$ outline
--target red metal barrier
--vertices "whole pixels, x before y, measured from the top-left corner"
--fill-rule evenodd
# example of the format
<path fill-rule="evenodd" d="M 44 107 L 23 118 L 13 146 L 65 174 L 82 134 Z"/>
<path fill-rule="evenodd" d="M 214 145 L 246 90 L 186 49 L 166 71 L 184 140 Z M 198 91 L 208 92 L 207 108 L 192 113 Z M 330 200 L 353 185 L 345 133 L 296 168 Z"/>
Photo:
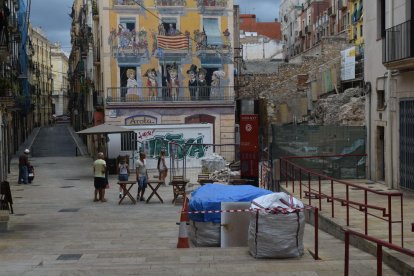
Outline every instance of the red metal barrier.
<path fill-rule="evenodd" d="M 396 245 L 391 243 L 386 242 L 376 238 L 369 236 L 363 234 L 349 229 L 343 229 L 345 233 L 345 254 L 344 275 L 347 276 L 349 275 L 349 247 L 350 235 L 354 235 L 377 244 L 377 276 L 382 276 L 382 247 L 386 247 L 390 249 L 412 257 L 414 257 L 414 251 Z"/>
<path fill-rule="evenodd" d="M 368 215 L 387 222 L 388 224 L 388 240 L 392 244 L 392 225 L 396 223 L 401 224 L 401 246 L 404 247 L 403 222 L 403 200 L 402 193 L 398 192 L 383 192 L 359 185 L 341 180 L 307 169 L 292 162 L 294 159 L 315 158 L 339 157 L 360 156 L 366 155 L 331 155 L 327 156 L 308 156 L 282 157 L 280 164 L 280 174 L 285 177 L 286 188 L 291 180 L 293 193 L 295 189 L 295 180 L 298 179 L 299 183 L 300 200 L 303 196 L 308 197 L 308 205 L 312 206 L 312 196 L 318 201 L 318 207 L 322 211 L 322 200 L 324 199 L 331 204 L 331 217 L 335 218 L 335 202 L 338 202 L 346 208 L 346 225 L 350 226 L 350 208 L 357 210 L 364 213 L 364 225 L 365 235 L 368 235 Z M 368 203 L 368 194 L 382 196 L 387 198 L 387 206 L 379 206 Z M 358 202 L 350 199 L 349 191 L 350 187 L 360 190 L 364 193 L 364 198 L 363 202 Z M 393 220 L 392 214 L 393 198 L 399 199 L 401 215 L 400 220 Z M 335 184 L 345 185 L 345 198 L 335 196 Z M 323 193 L 321 190 L 321 180 L 330 181 L 330 194 Z M 317 189 L 312 187 L 312 178 L 318 181 Z M 375 210 L 382 212 L 381 216 L 368 211 Z"/>

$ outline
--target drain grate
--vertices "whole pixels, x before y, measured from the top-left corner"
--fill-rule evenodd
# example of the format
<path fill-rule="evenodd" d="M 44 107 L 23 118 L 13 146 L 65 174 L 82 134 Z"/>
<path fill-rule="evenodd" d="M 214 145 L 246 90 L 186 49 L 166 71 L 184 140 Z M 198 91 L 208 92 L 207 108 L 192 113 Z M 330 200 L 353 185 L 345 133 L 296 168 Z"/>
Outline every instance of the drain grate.
<path fill-rule="evenodd" d="M 48 165 L 53 165 L 57 163 L 55 163 L 42 163 Z"/>
<path fill-rule="evenodd" d="M 62 209 L 57 212 L 78 212 L 80 208 L 65 208 L 67 209 Z"/>
<path fill-rule="evenodd" d="M 361 190 L 361 188 L 353 187 L 349 189 L 353 190 Z"/>
<path fill-rule="evenodd" d="M 38 184 L 33 184 L 30 186 L 41 186 Z"/>
<path fill-rule="evenodd" d="M 74 260 L 79 260 L 82 256 L 82 254 L 61 254 L 61 256 L 60 254 L 56 260 L 61 260 L 65 261 Z"/>
<path fill-rule="evenodd" d="M 69 178 L 67 179 L 63 179 L 65 180 L 72 181 L 76 181 L 81 179 L 75 178 Z"/>
<path fill-rule="evenodd" d="M 27 214 L 13 214 L 16 216 L 25 216 Z"/>
<path fill-rule="evenodd" d="M 15 199 L 20 199 L 24 197 L 18 196 L 14 196 Z"/>
<path fill-rule="evenodd" d="M 59 188 L 72 188 L 76 186 L 74 186 L 62 186 Z"/>
<path fill-rule="evenodd" d="M 24 191 L 24 189 L 17 189 L 14 191 Z"/>

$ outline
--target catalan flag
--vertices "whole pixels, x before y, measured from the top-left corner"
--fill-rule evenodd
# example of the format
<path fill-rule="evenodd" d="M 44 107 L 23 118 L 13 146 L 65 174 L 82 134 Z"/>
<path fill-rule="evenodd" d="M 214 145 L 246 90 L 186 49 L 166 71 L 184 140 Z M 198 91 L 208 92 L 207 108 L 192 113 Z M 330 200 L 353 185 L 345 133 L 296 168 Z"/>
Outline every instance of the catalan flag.
<path fill-rule="evenodd" d="M 183 35 L 167 36 L 162 35 L 158 35 L 157 42 L 158 40 L 158 48 L 161 48 L 167 50 L 187 50 L 189 46 L 189 44 L 188 37 Z"/>

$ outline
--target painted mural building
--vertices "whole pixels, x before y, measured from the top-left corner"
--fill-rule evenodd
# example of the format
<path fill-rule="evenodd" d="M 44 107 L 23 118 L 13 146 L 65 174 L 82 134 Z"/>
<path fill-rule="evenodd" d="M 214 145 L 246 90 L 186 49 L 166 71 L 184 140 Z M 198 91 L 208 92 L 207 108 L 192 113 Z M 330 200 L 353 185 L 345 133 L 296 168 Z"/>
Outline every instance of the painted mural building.
<path fill-rule="evenodd" d="M 84 29 L 91 32 L 90 44 L 83 46 L 85 56 L 80 55 L 78 63 L 82 62 L 87 67 L 90 54 L 87 49 L 93 49 L 92 92 L 103 99 L 105 109 L 101 110 L 94 105 L 94 117 L 101 117 L 105 122 L 118 125 L 153 125 L 209 123 L 213 125 L 213 143 L 220 144 L 234 143 L 235 108 L 233 51 L 234 43 L 233 0 L 134 0 L 128 1 L 116 0 L 94 1 L 89 0 L 77 6 L 85 15 L 80 12 L 80 19 L 92 17 L 92 22 L 86 20 Z M 82 75 L 88 74 L 88 70 L 83 69 Z M 75 62 L 71 68 L 77 68 Z M 92 119 L 89 124 L 97 122 Z"/>

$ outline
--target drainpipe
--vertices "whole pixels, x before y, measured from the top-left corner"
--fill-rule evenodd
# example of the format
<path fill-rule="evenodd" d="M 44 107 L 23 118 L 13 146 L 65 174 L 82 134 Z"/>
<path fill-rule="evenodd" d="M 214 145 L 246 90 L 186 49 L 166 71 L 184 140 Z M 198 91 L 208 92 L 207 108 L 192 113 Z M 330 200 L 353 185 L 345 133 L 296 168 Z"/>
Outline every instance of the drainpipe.
<path fill-rule="evenodd" d="M 392 96 L 391 82 L 392 74 L 391 70 L 387 70 L 386 88 L 387 98 L 387 135 L 386 135 L 389 152 L 389 158 L 385 158 L 389 160 L 388 165 L 386 170 L 387 174 L 386 180 L 389 188 L 394 188 L 394 182 L 393 184 L 394 176 L 394 170 L 393 165 L 394 167 L 393 152 L 393 125 L 392 120 L 393 118 L 391 109 L 393 109 L 391 100 L 393 95 Z M 393 6 L 394 0 L 388 0 L 389 6 L 388 13 L 389 25 L 390 27 L 394 26 L 393 10 Z"/>

